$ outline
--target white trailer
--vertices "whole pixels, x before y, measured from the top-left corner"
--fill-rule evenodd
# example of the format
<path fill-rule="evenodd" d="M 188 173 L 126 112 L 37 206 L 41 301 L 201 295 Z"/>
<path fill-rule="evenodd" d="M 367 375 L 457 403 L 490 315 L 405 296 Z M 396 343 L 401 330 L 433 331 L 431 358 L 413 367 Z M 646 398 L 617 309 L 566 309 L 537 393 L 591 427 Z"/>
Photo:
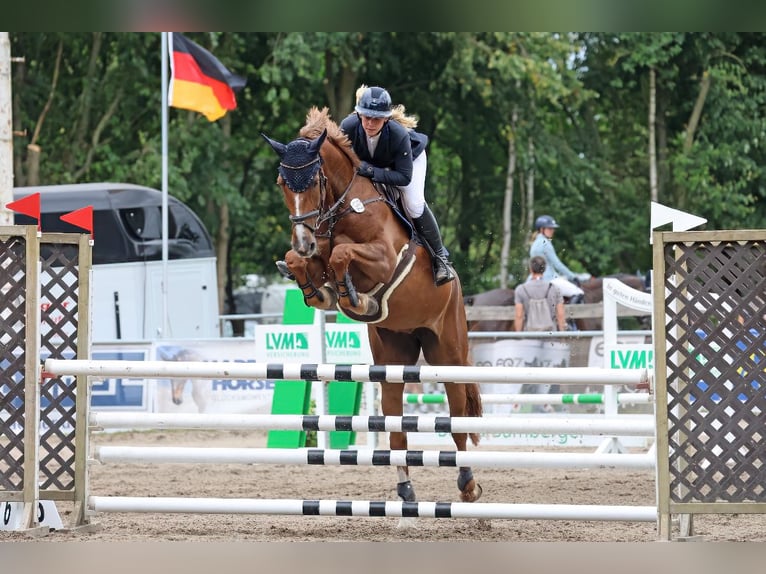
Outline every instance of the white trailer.
<path fill-rule="evenodd" d="M 91 317 L 93 342 L 152 340 L 162 338 L 185 339 L 219 337 L 217 274 L 215 254 L 210 236 L 203 224 L 190 208 L 174 197 L 168 197 L 168 289 L 167 293 L 168 333 L 163 333 L 163 308 L 162 285 L 163 275 L 161 221 L 162 193 L 156 189 L 124 183 L 90 183 L 80 184 L 14 188 L 14 200 L 40 192 L 41 228 L 43 232 L 83 232 L 77 228 L 61 220 L 60 215 L 93 205 L 94 240 Z M 35 219 L 16 213 L 15 224 L 35 224 Z"/>

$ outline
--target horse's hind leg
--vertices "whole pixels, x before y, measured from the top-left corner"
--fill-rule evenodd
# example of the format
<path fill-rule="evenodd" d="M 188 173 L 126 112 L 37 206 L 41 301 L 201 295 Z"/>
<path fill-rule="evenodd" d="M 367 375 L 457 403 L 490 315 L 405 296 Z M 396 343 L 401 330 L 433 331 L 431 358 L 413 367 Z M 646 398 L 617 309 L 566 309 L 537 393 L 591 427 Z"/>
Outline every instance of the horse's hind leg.
<path fill-rule="evenodd" d="M 421 340 L 426 361 L 432 365 L 444 365 L 467 366 L 471 364 L 468 358 L 468 339 L 465 316 L 458 282 L 454 282 L 451 297 L 451 304 L 458 312 L 445 314 L 445 319 L 441 330 L 442 336 L 438 337 L 431 331 L 421 331 Z M 482 408 L 479 388 L 477 384 L 453 383 L 444 383 L 449 405 L 450 417 L 482 417 Z M 462 502 L 474 502 L 481 496 L 482 490 L 474 478 L 471 467 L 460 467 L 457 484 Z M 476 446 L 479 441 L 479 433 L 454 433 L 452 436 L 458 451 L 466 451 L 468 436 Z"/>
<path fill-rule="evenodd" d="M 471 384 L 445 383 L 445 389 L 449 403 L 450 417 L 480 416 L 481 412 L 470 412 L 476 409 L 469 405 L 468 392 L 475 392 Z M 476 481 L 473 475 L 471 467 L 460 466 L 457 484 L 462 502 L 474 502 L 479 499 L 482 493 L 482 488 Z M 452 436 L 458 451 L 467 451 L 468 433 L 453 433 Z"/>

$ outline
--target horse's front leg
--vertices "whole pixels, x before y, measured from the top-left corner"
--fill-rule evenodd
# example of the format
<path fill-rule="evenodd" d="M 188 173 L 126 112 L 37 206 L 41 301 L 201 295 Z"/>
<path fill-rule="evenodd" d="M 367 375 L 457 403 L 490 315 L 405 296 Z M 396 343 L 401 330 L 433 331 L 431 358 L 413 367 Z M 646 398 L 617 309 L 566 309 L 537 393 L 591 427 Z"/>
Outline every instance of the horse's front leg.
<path fill-rule="evenodd" d="M 337 301 L 337 296 L 334 291 L 314 278 L 322 276 L 323 271 L 322 260 L 302 257 L 293 250 L 289 250 L 285 256 L 285 262 L 288 268 L 295 278 L 298 288 L 302 291 L 305 304 L 319 309 L 326 310 L 334 309 Z"/>
<path fill-rule="evenodd" d="M 353 262 L 358 273 L 374 284 L 386 282 L 391 278 L 396 261 L 393 253 L 386 245 L 377 243 L 357 244 L 338 244 L 333 250 L 330 256 L 329 263 L 333 270 L 335 275 L 340 306 L 358 315 L 371 316 L 379 311 L 378 303 L 372 298 L 363 293 L 358 293 L 357 286 L 353 283 L 349 268 Z"/>

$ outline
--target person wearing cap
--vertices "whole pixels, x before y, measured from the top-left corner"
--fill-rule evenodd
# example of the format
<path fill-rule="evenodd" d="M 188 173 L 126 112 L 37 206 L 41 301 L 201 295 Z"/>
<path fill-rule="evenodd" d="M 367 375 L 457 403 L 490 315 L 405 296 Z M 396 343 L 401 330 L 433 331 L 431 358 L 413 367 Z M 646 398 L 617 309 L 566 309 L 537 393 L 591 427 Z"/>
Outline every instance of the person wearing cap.
<path fill-rule="evenodd" d="M 560 289 L 562 296 L 570 299 L 570 303 L 581 303 L 585 292 L 579 286 L 577 276 L 558 258 L 553 241 L 555 230 L 560 227 L 551 215 L 540 215 L 535 222 L 535 234 L 529 252 L 530 257 L 540 256 L 544 258 L 546 263 L 543 279 L 550 281 Z"/>
<path fill-rule="evenodd" d="M 400 190 L 404 210 L 433 256 L 434 280 L 437 286 L 453 280 L 456 276 L 448 259 L 448 252 L 444 246 L 438 224 L 425 199 L 425 182 L 427 167 L 426 147 L 428 143 L 428 136 L 416 131 L 417 118 L 406 114 L 403 105 L 393 106 L 389 92 L 382 87 L 362 85 L 357 91 L 355 111 L 342 120 L 340 127 L 349 139 L 355 152 L 362 162 L 357 173 L 374 181 L 396 187 Z"/>

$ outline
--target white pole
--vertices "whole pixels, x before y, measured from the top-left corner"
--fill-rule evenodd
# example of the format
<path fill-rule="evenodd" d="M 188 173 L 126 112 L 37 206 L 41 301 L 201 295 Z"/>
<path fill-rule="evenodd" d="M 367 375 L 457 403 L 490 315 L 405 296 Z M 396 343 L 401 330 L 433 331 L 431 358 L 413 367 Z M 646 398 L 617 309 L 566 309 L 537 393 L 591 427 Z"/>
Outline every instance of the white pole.
<path fill-rule="evenodd" d="M 97 446 L 94 453 L 96 460 L 104 464 L 123 463 L 154 464 L 158 463 L 217 464 L 279 464 L 337 466 L 341 465 L 372 466 L 408 466 L 438 467 L 471 466 L 486 468 L 563 468 L 594 469 L 602 468 L 643 469 L 652 470 L 655 465 L 655 456 L 649 453 L 632 454 L 552 453 L 541 452 L 439 451 L 378 450 L 304 449 L 247 448 L 171 447 Z M 416 456 L 420 459 L 415 466 L 411 459 Z M 315 460 L 321 450 L 321 463 Z M 355 455 L 350 460 L 349 454 Z"/>
<path fill-rule="evenodd" d="M 282 363 L 278 364 L 260 363 L 194 362 L 57 359 L 47 358 L 44 363 L 46 372 L 59 375 L 117 376 L 157 378 L 196 378 L 292 380 L 418 382 L 491 383 L 542 383 L 608 385 L 634 385 L 648 381 L 649 374 L 646 369 L 609 369 L 582 367 L 559 368 L 553 367 L 528 367 L 422 366 L 393 366 Z"/>
<path fill-rule="evenodd" d="M 131 512 L 166 513 L 291 515 L 318 514 L 324 516 L 339 516 L 338 505 L 343 502 L 343 516 L 348 515 L 347 506 L 351 502 L 351 516 L 385 516 L 400 517 L 404 515 L 404 503 L 400 501 L 386 501 L 373 512 L 371 507 L 374 503 L 367 501 L 337 501 L 333 500 L 311 501 L 288 499 L 189 498 L 154 497 L 148 498 L 91 496 L 88 500 L 88 507 L 95 512 Z M 547 504 L 432 502 L 407 503 L 408 512 L 415 504 L 419 518 L 479 518 L 551 520 L 622 521 L 636 521 L 655 522 L 657 518 L 657 508 L 653 506 L 627 506 Z M 437 503 L 442 508 L 442 512 L 437 512 Z M 312 508 L 306 509 L 307 504 Z"/>
<path fill-rule="evenodd" d="M 11 58 L 9 32 L 0 32 L 0 225 L 13 225 L 13 212 L 4 206 L 13 201 L 13 147 L 12 114 Z"/>
<path fill-rule="evenodd" d="M 413 417 L 372 417 L 360 416 L 344 417 L 344 427 L 337 426 L 338 417 L 334 415 L 311 416 L 305 415 L 271 415 L 223 413 L 217 414 L 175 413 L 95 412 L 90 412 L 89 423 L 92 427 L 126 429 L 205 429 L 228 430 L 311 430 L 325 431 L 346 430 L 365 432 L 373 429 L 380 432 L 457 433 L 526 433 L 532 430 L 538 433 L 556 434 L 625 436 L 655 436 L 655 423 L 653 415 L 622 415 L 615 417 L 576 415 L 565 417 L 532 416 L 528 417 L 517 415 L 506 417 L 450 417 L 422 415 L 417 417 L 417 427 L 410 422 Z"/>
<path fill-rule="evenodd" d="M 167 338 L 169 334 L 168 307 L 168 164 L 168 60 L 172 50 L 172 33 L 162 32 L 161 37 L 162 102 L 161 107 L 162 145 L 161 157 L 162 165 L 162 179 L 161 183 L 162 199 L 161 217 L 162 221 L 162 324 L 160 338 Z"/>

